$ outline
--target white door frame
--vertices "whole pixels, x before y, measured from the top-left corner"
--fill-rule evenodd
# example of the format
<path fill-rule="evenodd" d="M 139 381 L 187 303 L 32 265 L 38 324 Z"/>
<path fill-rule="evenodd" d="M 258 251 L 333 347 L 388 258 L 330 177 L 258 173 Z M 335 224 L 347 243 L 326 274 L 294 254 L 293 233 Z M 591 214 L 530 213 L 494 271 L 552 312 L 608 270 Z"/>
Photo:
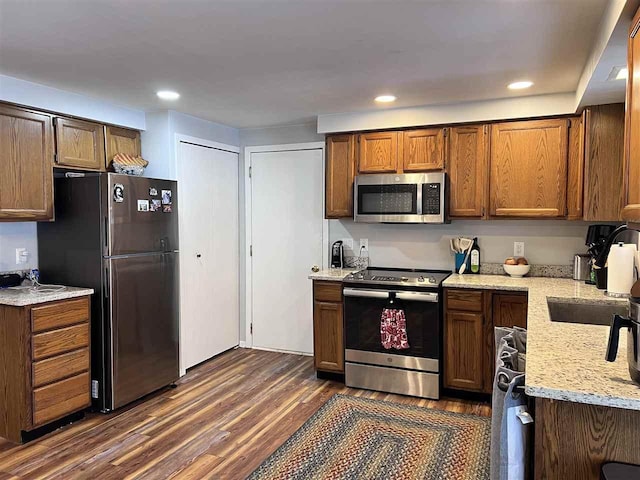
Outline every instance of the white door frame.
<path fill-rule="evenodd" d="M 176 177 L 178 184 L 178 195 L 180 195 L 180 190 L 181 176 L 183 172 L 181 168 L 180 155 L 180 147 L 181 143 L 186 143 L 204 147 L 240 154 L 240 147 L 200 138 L 176 133 L 174 136 L 174 162 Z M 182 376 L 186 374 L 186 368 L 184 368 L 182 353 L 179 354 L 179 375 Z M 178 334 L 179 346 L 181 343 L 180 333 L 182 328 L 180 315 L 181 305 L 179 306 L 179 328 Z M 181 221 L 181 215 L 178 216 L 179 237 L 180 239 Z M 240 174 L 240 169 L 238 163 L 238 174 Z"/>
<path fill-rule="evenodd" d="M 252 153 L 264 153 L 284 151 L 309 150 L 315 150 L 320 149 L 322 153 L 323 171 L 325 171 L 325 142 L 310 142 L 306 143 L 287 144 L 245 147 L 244 152 L 244 164 L 245 210 L 245 321 L 245 342 L 240 345 L 249 348 L 253 348 L 253 337 L 251 333 L 251 326 L 253 318 L 252 292 L 252 259 L 250 255 L 250 248 L 252 241 L 252 195 L 251 180 L 249 176 Z M 321 268 L 327 268 L 328 262 L 329 233 L 328 222 L 323 213 L 322 236 L 322 261 Z M 323 175 L 322 186 L 322 205 L 325 206 L 325 175 Z"/>

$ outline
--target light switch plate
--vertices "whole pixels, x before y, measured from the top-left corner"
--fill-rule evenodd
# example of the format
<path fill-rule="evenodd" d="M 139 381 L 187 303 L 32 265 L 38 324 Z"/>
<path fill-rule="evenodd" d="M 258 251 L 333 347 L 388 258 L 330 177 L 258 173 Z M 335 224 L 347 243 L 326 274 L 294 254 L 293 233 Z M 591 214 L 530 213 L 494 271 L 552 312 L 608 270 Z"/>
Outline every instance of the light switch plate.
<path fill-rule="evenodd" d="M 369 250 L 368 243 L 368 239 L 366 238 L 361 238 L 360 241 L 360 245 L 359 249 L 362 249 L 363 246 L 367 251 Z"/>
<path fill-rule="evenodd" d="M 523 242 L 514 242 L 514 256 L 517 257 L 524 257 L 525 255 L 525 243 Z"/>

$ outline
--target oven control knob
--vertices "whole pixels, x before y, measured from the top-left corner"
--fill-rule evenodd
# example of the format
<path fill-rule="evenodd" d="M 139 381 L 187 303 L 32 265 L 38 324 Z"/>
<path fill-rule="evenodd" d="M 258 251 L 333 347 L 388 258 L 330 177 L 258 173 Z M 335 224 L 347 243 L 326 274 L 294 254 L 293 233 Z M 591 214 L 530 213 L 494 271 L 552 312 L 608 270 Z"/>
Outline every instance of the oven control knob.
<path fill-rule="evenodd" d="M 435 277 L 429 277 L 429 283 L 435 284 L 436 282 L 436 281 Z"/>
<path fill-rule="evenodd" d="M 425 280 L 426 279 L 422 276 L 419 276 L 417 280 L 419 282 L 424 282 Z"/>

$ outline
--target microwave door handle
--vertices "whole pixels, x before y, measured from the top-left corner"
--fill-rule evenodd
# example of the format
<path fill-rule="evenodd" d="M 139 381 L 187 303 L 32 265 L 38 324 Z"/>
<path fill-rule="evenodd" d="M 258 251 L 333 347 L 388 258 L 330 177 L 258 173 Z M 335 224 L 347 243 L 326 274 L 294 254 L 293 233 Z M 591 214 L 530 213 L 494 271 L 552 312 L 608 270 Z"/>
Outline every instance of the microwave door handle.
<path fill-rule="evenodd" d="M 423 215 L 423 203 L 422 199 L 423 193 L 423 186 L 425 185 L 421 183 L 417 185 L 416 203 L 417 201 L 416 207 L 416 211 L 417 215 Z"/>

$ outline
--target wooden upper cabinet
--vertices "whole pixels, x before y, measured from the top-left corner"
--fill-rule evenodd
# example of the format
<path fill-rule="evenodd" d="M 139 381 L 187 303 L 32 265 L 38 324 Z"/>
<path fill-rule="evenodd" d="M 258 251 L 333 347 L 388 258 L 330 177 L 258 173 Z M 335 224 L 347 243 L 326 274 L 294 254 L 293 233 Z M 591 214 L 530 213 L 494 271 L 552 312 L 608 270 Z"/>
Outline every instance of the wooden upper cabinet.
<path fill-rule="evenodd" d="M 325 214 L 326 218 L 338 218 L 353 217 L 353 189 L 355 158 L 355 135 L 333 135 L 326 138 L 326 175 Z"/>
<path fill-rule="evenodd" d="M 583 220 L 588 221 L 619 221 L 621 211 L 623 207 L 623 193 L 622 188 L 624 176 L 623 172 L 624 156 L 624 104 L 612 104 L 588 107 L 585 112 L 584 196 L 584 205 Z"/>
<path fill-rule="evenodd" d="M 21 221 L 32 220 L 50 220 L 53 216 L 53 149 L 51 116 L 20 108 L 0 104 L 0 219 Z"/>
<path fill-rule="evenodd" d="M 582 219 L 583 215 L 584 179 L 585 132 L 585 120 L 586 112 L 582 116 L 570 117 L 569 140 L 567 192 L 567 219 L 574 220 Z"/>
<path fill-rule="evenodd" d="M 450 181 L 449 198 L 450 196 L 449 213 L 451 217 L 461 217 L 480 218 L 485 215 L 486 186 L 488 159 L 488 144 L 487 140 L 489 125 L 474 125 L 470 126 L 456 127 L 450 129 L 449 140 L 448 170 Z"/>
<path fill-rule="evenodd" d="M 624 150 L 625 154 L 624 169 L 624 190 L 622 219 L 633 222 L 640 222 L 640 32 L 640 8 L 636 13 L 631 25 L 628 46 L 628 73 L 626 95 L 625 144 Z"/>
<path fill-rule="evenodd" d="M 389 132 L 384 132 L 364 133 L 358 135 L 359 146 L 358 151 L 358 173 L 392 173 L 397 171 L 398 167 L 398 141 L 399 133 L 394 131 Z"/>
<path fill-rule="evenodd" d="M 566 216 L 568 145 L 568 130 L 569 122 L 566 118 L 503 123 L 492 125 L 490 167 L 490 215 L 498 217 L 562 217 Z"/>
<path fill-rule="evenodd" d="M 55 121 L 56 139 L 56 162 L 58 166 L 92 170 L 105 171 L 104 127 L 96 123 L 72 119 L 57 117 Z"/>
<path fill-rule="evenodd" d="M 445 128 L 432 128 L 399 132 L 402 136 L 402 142 L 400 142 L 402 153 L 402 167 L 405 172 L 413 172 L 435 170 L 443 170 L 445 158 Z"/>
<path fill-rule="evenodd" d="M 114 156 L 118 153 L 124 153 L 133 156 L 141 156 L 141 144 L 140 133 L 139 131 L 118 127 L 106 126 L 105 131 L 106 166 L 107 170 L 110 166 Z"/>

